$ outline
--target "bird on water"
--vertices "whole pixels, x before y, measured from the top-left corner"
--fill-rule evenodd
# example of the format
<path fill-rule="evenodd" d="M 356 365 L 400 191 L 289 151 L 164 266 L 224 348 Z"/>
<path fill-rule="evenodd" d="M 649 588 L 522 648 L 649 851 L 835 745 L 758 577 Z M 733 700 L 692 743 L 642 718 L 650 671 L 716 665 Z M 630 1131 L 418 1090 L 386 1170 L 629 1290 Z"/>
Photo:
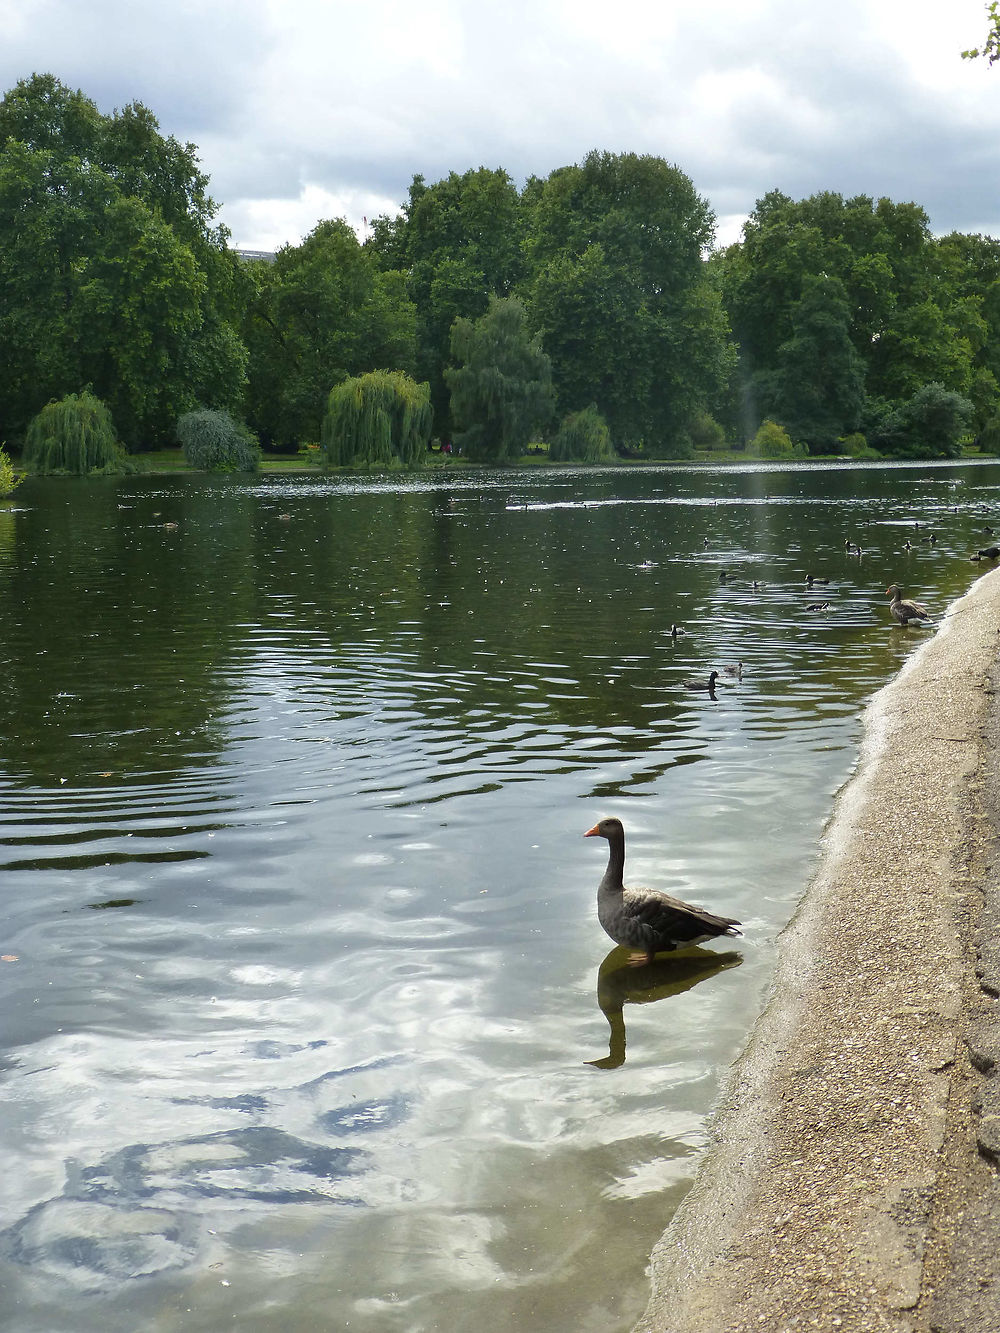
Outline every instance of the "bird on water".
<path fill-rule="evenodd" d="M 715 698 L 716 682 L 719 677 L 719 672 L 713 669 L 706 679 L 698 678 L 691 678 L 683 681 L 683 686 L 686 690 L 694 692 L 705 691 L 709 693 L 710 697 Z"/>
<path fill-rule="evenodd" d="M 637 966 L 652 962 L 657 953 L 668 952 L 722 936 L 736 936 L 742 934 L 739 921 L 719 916 L 659 891 L 645 888 L 626 888 L 623 883 L 625 856 L 625 835 L 622 823 L 616 818 L 604 818 L 585 833 L 586 837 L 601 836 L 609 842 L 609 861 L 597 893 L 598 918 L 604 930 L 616 943 L 633 950 L 628 965 Z"/>
<path fill-rule="evenodd" d="M 890 596 L 890 611 L 892 615 L 902 626 L 906 626 L 911 620 L 922 621 L 930 621 L 930 612 L 921 604 L 908 599 L 903 599 L 901 589 L 898 584 L 891 584 L 886 591 L 886 595 Z"/>

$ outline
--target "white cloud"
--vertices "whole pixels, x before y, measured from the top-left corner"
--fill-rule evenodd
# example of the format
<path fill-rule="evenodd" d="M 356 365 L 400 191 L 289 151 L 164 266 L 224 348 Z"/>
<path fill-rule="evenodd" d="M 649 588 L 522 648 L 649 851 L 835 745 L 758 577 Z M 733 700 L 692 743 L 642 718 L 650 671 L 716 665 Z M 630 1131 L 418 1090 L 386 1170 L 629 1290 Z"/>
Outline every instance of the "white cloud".
<path fill-rule="evenodd" d="M 195 142 L 236 242 L 260 249 L 299 239 L 323 216 L 344 215 L 353 223 L 402 203 L 413 173 L 431 179 L 482 165 L 505 167 L 517 181 L 579 159 L 591 148 L 656 153 L 681 166 L 725 221 L 725 239 L 762 194 L 775 187 L 797 197 L 822 189 L 914 200 L 927 208 L 935 229 L 986 230 L 1000 237 L 1000 71 L 960 60 L 960 49 L 981 42 L 987 22 L 982 1 L 844 0 L 836 7 L 803 6 L 800 0 L 718 0 L 712 6 L 621 0 L 612 8 L 593 0 L 375 0 L 350 6 L 321 0 L 167 0 L 153 8 L 122 0 L 94 0 L 86 9 L 66 0 L 0 0 L 0 87 L 43 69 L 84 90 L 105 110 L 135 99 L 152 108 L 164 131 Z"/>

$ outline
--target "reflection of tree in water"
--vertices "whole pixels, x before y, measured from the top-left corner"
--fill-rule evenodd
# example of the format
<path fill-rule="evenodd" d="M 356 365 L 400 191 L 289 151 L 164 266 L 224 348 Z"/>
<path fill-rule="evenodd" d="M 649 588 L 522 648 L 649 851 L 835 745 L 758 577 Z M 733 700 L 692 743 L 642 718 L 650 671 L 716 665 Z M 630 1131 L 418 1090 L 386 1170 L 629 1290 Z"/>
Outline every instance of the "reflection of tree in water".
<path fill-rule="evenodd" d="M 230 665 L 252 607 L 254 499 L 236 491 L 222 496 L 219 484 L 188 486 L 113 478 L 37 482 L 27 495 L 7 578 L 8 592 L 0 619 L 5 687 L 0 712 L 8 767 L 47 783 L 55 776 L 76 784 L 89 784 L 105 769 L 120 777 L 169 771 L 192 762 L 209 762 L 223 744 L 214 722 L 229 700 L 228 683 L 219 670 Z"/>
<path fill-rule="evenodd" d="M 600 966 L 597 985 L 598 1004 L 610 1024 L 609 1056 L 585 1063 L 607 1069 L 620 1067 L 626 1060 L 626 1030 L 623 1010 L 626 1003 L 647 1004 L 685 992 L 700 982 L 742 963 L 742 955 L 734 951 L 721 953 L 695 948 L 637 967 L 628 966 L 629 951 L 623 947 L 614 947 Z"/>

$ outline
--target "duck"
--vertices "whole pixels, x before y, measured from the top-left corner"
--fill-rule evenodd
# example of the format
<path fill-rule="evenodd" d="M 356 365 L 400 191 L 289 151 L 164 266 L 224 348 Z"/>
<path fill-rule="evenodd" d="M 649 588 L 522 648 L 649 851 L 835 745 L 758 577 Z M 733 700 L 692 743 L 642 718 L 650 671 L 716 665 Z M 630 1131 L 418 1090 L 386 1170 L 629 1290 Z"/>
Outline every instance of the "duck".
<path fill-rule="evenodd" d="M 707 691 L 712 698 L 715 698 L 716 681 L 719 676 L 719 672 L 713 669 L 707 679 L 699 678 L 690 678 L 683 681 L 684 688 L 690 691 Z"/>
<path fill-rule="evenodd" d="M 977 554 L 977 558 L 985 558 L 994 560 L 1000 557 L 1000 547 L 994 546 L 989 547 L 978 550 Z"/>
<path fill-rule="evenodd" d="M 890 584 L 885 593 L 891 597 L 890 606 L 891 614 L 902 626 L 906 626 L 911 620 L 926 621 L 930 619 L 930 614 L 924 606 L 911 600 L 903 600 L 901 593 L 901 587 L 897 584 Z"/>
<path fill-rule="evenodd" d="M 686 635 L 686 630 L 682 627 L 675 624 L 672 624 L 670 628 L 670 636 L 675 639 Z"/>
<path fill-rule="evenodd" d="M 626 888 L 623 883 L 625 856 L 625 832 L 621 821 L 616 818 L 603 818 L 585 833 L 586 837 L 602 837 L 609 842 L 609 861 L 598 888 L 597 901 L 599 921 L 604 930 L 616 943 L 632 950 L 629 966 L 639 966 L 652 963 L 657 953 L 668 952 L 722 936 L 742 935 L 739 921 L 719 916 L 660 891 L 644 888 Z"/>
<path fill-rule="evenodd" d="M 807 574 L 805 581 L 810 588 L 816 585 L 828 585 L 830 581 L 828 577 L 817 577 L 811 574 Z"/>
<path fill-rule="evenodd" d="M 806 608 L 807 612 L 820 612 L 828 610 L 831 605 L 829 601 L 824 601 L 822 602 L 815 602 L 807 604 Z"/>

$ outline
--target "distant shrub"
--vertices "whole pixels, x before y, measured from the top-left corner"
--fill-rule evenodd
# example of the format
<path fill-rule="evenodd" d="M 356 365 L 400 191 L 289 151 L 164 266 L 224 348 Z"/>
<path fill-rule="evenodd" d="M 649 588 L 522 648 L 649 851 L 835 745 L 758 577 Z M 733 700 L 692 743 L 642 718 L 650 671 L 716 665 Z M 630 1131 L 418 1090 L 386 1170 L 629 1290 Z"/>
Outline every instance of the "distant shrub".
<path fill-rule="evenodd" d="M 878 453 L 868 445 L 865 435 L 859 431 L 840 438 L 838 442 L 843 453 L 849 457 L 856 459 L 864 459 L 868 460 L 880 457 Z"/>
<path fill-rule="evenodd" d="M 704 449 L 720 449 L 725 447 L 726 442 L 724 429 L 711 414 L 703 411 L 698 413 L 689 427 L 689 433 L 693 444 L 697 447 Z"/>
<path fill-rule="evenodd" d="M 24 478 L 16 474 L 9 456 L 0 444 L 0 499 L 10 495 Z"/>
<path fill-rule="evenodd" d="M 177 422 L 176 435 L 189 466 L 206 472 L 257 472 L 260 464 L 260 448 L 256 437 L 250 429 L 223 410 L 200 409 L 184 414 Z"/>
<path fill-rule="evenodd" d="M 566 416 L 550 444 L 549 455 L 551 461 L 571 461 L 594 462 L 609 461 L 613 456 L 611 437 L 607 424 L 595 405 L 591 404 L 586 408 Z"/>
<path fill-rule="evenodd" d="M 125 451 L 117 438 L 110 414 L 103 402 L 87 390 L 48 404 L 33 418 L 26 433 L 23 457 L 25 467 L 32 473 L 44 475 L 59 474 L 86 475 L 94 473 L 113 474 L 130 470 Z"/>
<path fill-rule="evenodd" d="M 784 427 L 770 419 L 764 419 L 749 445 L 750 451 L 765 459 L 788 459 L 805 457 L 807 452 L 804 445 L 794 443 Z"/>

